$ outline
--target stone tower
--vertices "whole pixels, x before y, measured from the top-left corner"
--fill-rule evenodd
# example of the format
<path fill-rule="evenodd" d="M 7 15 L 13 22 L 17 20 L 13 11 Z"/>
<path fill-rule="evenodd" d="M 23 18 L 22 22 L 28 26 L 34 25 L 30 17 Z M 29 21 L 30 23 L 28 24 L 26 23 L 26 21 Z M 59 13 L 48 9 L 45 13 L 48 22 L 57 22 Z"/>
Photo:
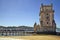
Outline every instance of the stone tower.
<path fill-rule="evenodd" d="M 41 31 L 44 32 L 55 32 L 56 30 L 56 24 L 54 18 L 54 14 L 53 5 L 52 4 L 48 5 L 45 5 L 41 4 L 39 18 L 40 16 L 40 33 Z"/>

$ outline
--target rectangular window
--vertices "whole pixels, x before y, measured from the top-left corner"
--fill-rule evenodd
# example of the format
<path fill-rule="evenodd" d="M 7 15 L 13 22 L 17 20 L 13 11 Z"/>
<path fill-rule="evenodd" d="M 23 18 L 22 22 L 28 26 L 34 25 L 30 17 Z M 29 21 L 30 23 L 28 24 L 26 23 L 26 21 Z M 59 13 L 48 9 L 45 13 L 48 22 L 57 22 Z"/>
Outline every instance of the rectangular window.
<path fill-rule="evenodd" d="M 47 23 L 48 25 L 48 22 Z"/>

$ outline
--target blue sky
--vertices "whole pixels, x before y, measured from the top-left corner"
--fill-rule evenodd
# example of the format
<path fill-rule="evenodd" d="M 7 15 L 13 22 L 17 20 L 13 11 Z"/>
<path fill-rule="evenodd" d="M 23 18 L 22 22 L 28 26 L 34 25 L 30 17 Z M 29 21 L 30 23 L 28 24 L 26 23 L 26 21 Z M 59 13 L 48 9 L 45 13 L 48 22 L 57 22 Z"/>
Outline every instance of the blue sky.
<path fill-rule="evenodd" d="M 0 0 L 0 25 L 5 26 L 19 26 L 23 25 L 28 26 L 32 26 L 32 28 L 34 24 L 36 21 L 38 25 L 39 23 L 39 15 L 41 3 L 45 4 L 49 4 L 53 3 L 53 9 L 55 10 L 54 14 L 55 16 L 54 17 L 56 18 L 54 18 L 56 22 L 58 28 L 59 26 L 60 28 L 60 17 L 59 19 L 60 15 L 60 7 L 59 3 L 60 5 L 60 0 L 56 1 L 58 0 Z"/>

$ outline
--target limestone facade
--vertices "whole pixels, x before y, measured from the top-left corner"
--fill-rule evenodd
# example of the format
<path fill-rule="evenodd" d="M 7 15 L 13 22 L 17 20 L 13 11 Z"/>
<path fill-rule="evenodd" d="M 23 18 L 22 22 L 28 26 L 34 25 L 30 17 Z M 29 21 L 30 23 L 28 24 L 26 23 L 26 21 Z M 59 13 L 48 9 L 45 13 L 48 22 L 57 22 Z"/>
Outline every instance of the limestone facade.
<path fill-rule="evenodd" d="M 45 5 L 41 4 L 39 16 L 40 20 L 40 27 L 39 25 L 40 32 L 55 32 L 56 30 L 56 24 L 54 18 L 54 14 L 53 5 L 52 4 L 48 5 Z M 36 25 L 35 29 L 39 28 L 37 27 Z M 37 30 L 36 29 L 36 31 L 37 31 Z"/>

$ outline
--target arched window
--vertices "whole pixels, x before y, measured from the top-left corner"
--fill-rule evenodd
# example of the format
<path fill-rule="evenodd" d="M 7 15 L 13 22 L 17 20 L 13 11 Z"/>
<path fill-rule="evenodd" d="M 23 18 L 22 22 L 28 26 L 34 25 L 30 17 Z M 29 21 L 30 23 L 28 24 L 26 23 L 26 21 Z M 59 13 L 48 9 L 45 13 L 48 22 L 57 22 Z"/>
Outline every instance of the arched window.
<path fill-rule="evenodd" d="M 48 22 L 47 23 L 48 25 Z"/>
<path fill-rule="evenodd" d="M 47 14 L 48 16 L 48 13 Z"/>

